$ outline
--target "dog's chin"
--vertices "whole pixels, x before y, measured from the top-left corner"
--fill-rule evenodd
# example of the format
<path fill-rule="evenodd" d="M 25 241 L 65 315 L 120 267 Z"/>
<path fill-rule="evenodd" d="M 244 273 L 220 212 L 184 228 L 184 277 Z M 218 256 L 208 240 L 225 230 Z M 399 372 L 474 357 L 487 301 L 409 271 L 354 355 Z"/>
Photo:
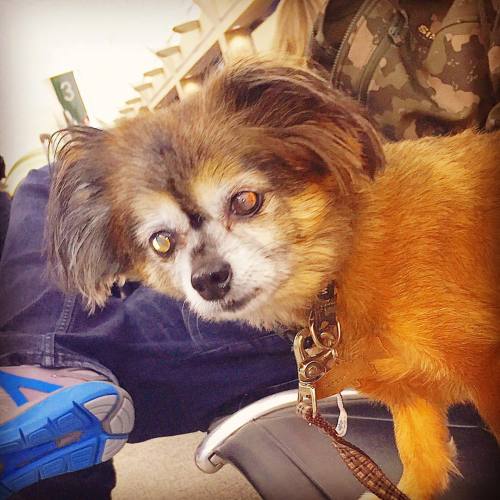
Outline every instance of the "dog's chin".
<path fill-rule="evenodd" d="M 257 299 L 261 292 L 260 289 L 256 289 L 249 293 L 238 299 L 234 299 L 224 300 L 218 301 L 220 309 L 225 313 L 233 313 L 237 315 L 246 309 L 251 305 L 253 301 Z"/>
<path fill-rule="evenodd" d="M 259 325 L 265 323 L 258 313 L 269 298 L 269 293 L 264 293 L 259 287 L 251 290 L 243 295 L 236 297 L 230 297 L 215 301 L 207 301 L 202 298 L 191 301 L 191 307 L 199 316 L 206 320 L 213 321 L 244 321 L 253 325 Z"/>

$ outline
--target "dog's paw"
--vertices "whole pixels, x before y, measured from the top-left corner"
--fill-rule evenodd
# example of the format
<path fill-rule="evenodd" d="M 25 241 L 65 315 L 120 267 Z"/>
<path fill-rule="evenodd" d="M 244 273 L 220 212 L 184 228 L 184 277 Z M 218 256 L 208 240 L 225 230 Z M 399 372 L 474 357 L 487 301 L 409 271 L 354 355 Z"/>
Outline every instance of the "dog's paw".
<path fill-rule="evenodd" d="M 376 495 L 369 491 L 367 491 L 361 495 L 358 500 L 379 500 L 379 496 L 378 498 Z"/>

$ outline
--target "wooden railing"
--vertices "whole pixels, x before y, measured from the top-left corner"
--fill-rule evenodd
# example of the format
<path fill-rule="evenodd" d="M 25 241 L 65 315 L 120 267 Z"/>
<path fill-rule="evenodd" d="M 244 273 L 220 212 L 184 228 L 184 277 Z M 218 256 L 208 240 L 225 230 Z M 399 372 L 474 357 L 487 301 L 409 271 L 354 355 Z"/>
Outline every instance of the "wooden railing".
<path fill-rule="evenodd" d="M 120 120 L 162 107 L 197 90 L 207 69 L 217 61 L 228 61 L 232 58 L 270 50 L 274 28 L 274 18 L 272 14 L 277 4 L 277 0 L 193 0 L 199 7 L 199 15 L 174 27 L 169 44 L 155 51 L 161 65 L 145 72 L 141 83 L 133 87 L 139 96 L 128 100 L 120 111 Z"/>

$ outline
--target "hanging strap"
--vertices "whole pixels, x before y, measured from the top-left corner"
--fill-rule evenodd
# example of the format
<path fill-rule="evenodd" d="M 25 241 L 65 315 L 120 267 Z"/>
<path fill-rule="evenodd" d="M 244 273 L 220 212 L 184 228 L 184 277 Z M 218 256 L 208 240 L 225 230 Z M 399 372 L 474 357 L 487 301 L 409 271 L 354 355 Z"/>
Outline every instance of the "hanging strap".
<path fill-rule="evenodd" d="M 351 443 L 338 435 L 334 426 L 327 421 L 318 412 L 314 417 L 312 411 L 301 412 L 303 417 L 309 424 L 317 427 L 331 438 L 332 443 L 339 453 L 342 459 L 357 480 L 370 491 L 383 500 L 410 500 L 407 496 L 398 489 L 396 485 L 387 477 L 381 469 L 367 454 Z"/>

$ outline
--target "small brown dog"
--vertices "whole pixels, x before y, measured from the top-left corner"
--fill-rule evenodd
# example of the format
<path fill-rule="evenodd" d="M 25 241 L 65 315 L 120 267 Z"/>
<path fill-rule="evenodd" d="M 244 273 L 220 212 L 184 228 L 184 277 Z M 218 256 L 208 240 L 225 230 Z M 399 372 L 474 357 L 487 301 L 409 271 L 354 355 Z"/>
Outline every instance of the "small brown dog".
<path fill-rule="evenodd" d="M 310 71 L 283 63 L 247 61 L 217 72 L 197 95 L 157 113 L 133 119 L 108 132 L 87 128 L 71 130 L 68 141 L 59 152 L 49 204 L 48 244 L 53 273 L 64 289 L 85 295 L 90 308 L 103 305 L 113 283 L 131 277 L 169 295 L 187 300 L 199 315 L 216 320 L 240 320 L 269 329 L 278 324 L 303 326 L 313 299 L 326 284 L 335 279 L 338 291 L 338 313 L 343 333 L 340 358 L 367 361 L 374 369 L 369 377 L 352 376 L 350 384 L 389 406 L 394 417 L 397 443 L 404 470 L 399 487 L 413 499 L 429 499 L 447 487 L 449 471 L 454 471 L 454 448 L 447 431 L 446 414 L 449 405 L 465 401 L 473 402 L 498 439 L 500 430 L 500 133 L 480 134 L 469 131 L 452 137 L 430 138 L 382 146 L 374 129 L 355 104 Z M 324 379 L 320 393 L 326 395 L 334 370 Z"/>

